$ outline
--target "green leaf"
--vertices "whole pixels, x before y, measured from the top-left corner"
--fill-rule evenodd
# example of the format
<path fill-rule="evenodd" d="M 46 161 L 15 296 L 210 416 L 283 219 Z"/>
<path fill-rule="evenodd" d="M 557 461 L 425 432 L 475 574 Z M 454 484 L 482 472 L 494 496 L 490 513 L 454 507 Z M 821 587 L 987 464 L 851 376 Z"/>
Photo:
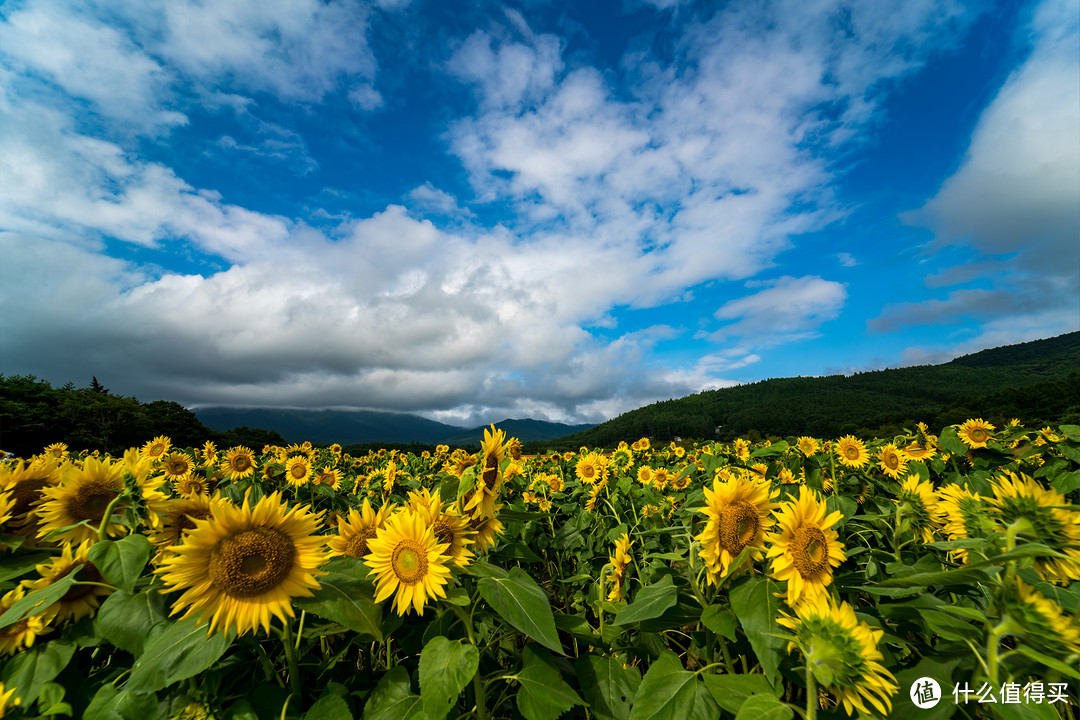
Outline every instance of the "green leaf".
<path fill-rule="evenodd" d="M 516 700 L 518 708 L 526 720 L 555 720 L 574 705 L 584 705 L 582 699 L 562 678 L 558 670 L 551 664 L 546 652 L 539 650 L 530 645 L 525 647 L 523 659 L 523 668 L 516 677 L 520 685 Z"/>
<path fill-rule="evenodd" d="M 963 455 L 967 453 L 969 449 L 967 445 L 959 438 L 955 427 L 950 426 L 943 429 L 938 438 L 938 444 L 941 449 L 955 455 Z"/>
<path fill-rule="evenodd" d="M 0 583 L 1 583 L 13 578 L 17 578 L 35 569 L 36 565 L 45 563 L 52 559 L 52 554 L 44 552 L 34 552 L 22 554 L 21 553 L 15 557 L 4 557 L 4 567 L 0 569 Z"/>
<path fill-rule="evenodd" d="M 1067 494 L 1080 488 L 1080 470 L 1061 475 L 1051 481 L 1051 485 L 1054 490 L 1063 494 Z"/>
<path fill-rule="evenodd" d="M 17 623 L 29 616 L 44 611 L 66 594 L 77 580 L 77 576 L 81 571 L 81 564 L 78 569 L 50 584 L 32 591 L 16 602 L 5 612 L 0 617 L 0 629 Z"/>
<path fill-rule="evenodd" d="M 721 605 L 714 604 L 706 608 L 701 614 L 700 622 L 707 628 L 716 634 L 733 641 L 736 639 L 737 618 L 729 609 Z"/>
<path fill-rule="evenodd" d="M 1060 716 L 1055 709 L 1056 705 L 1047 704 L 1023 703 L 1011 704 L 1013 703 L 998 703 L 985 705 L 990 711 L 991 715 L 1002 720 L 1060 720 Z"/>
<path fill-rule="evenodd" d="M 723 709 L 732 714 L 737 714 L 745 701 L 754 696 L 766 694 L 779 698 L 780 692 L 762 675 L 725 675 L 704 675 L 704 683 L 716 701 Z"/>
<path fill-rule="evenodd" d="M 421 653 L 419 663 L 419 680 L 424 709 L 431 720 L 440 720 L 446 716 L 464 688 L 475 675 L 479 666 L 479 653 L 476 647 L 462 640 L 452 641 L 442 636 L 437 636 L 427 643 Z"/>
<path fill-rule="evenodd" d="M 304 720 L 353 720 L 353 716 L 345 700 L 335 694 L 325 694 L 307 710 L 303 717 Z"/>
<path fill-rule="evenodd" d="M 982 629 L 944 612 L 930 609 L 920 609 L 918 611 L 930 631 L 935 634 L 945 639 L 963 642 L 981 634 Z"/>
<path fill-rule="evenodd" d="M 684 670 L 677 656 L 670 651 L 664 651 L 660 658 L 649 668 L 637 690 L 629 720 L 684 720 L 692 710 L 697 698 L 697 677 L 695 673 Z"/>
<path fill-rule="evenodd" d="M 720 708 L 702 681 L 695 683 L 696 691 L 695 701 L 692 709 L 686 720 L 716 720 L 720 715 Z"/>
<path fill-rule="evenodd" d="M 105 540 L 95 543 L 88 551 L 87 559 L 95 565 L 106 580 L 129 593 L 133 592 L 135 583 L 141 574 L 149 558 L 152 546 L 148 538 L 140 534 L 133 534 L 116 541 Z"/>
<path fill-rule="evenodd" d="M 382 617 L 382 608 L 374 602 L 374 594 L 370 580 L 332 571 L 317 579 L 321 586 L 310 598 L 297 597 L 293 599 L 294 606 L 325 619 L 332 621 L 377 642 L 381 642 L 384 637 L 381 629 Z"/>
<path fill-rule="evenodd" d="M 1072 678 L 1080 679 L 1080 672 L 1075 667 L 1055 658 L 1046 655 L 1025 644 L 1019 644 L 1014 651 L 1020 653 L 1033 660 Z"/>
<path fill-rule="evenodd" d="M 125 688 L 128 692 L 142 693 L 158 691 L 177 681 L 192 677 L 211 667 L 224 653 L 231 643 L 233 634 L 217 632 L 207 637 L 207 625 L 197 625 L 193 618 L 174 623 L 152 638 L 146 644 L 142 654 L 135 662 Z"/>
<path fill-rule="evenodd" d="M 554 622 L 554 616 L 546 593 L 532 578 L 518 567 L 513 567 L 506 578 L 484 577 L 477 583 L 480 594 L 503 619 L 516 629 L 555 652 L 562 653 L 562 648 Z"/>
<path fill-rule="evenodd" d="M 612 624 L 617 625 L 624 625 L 649 619 L 659 617 L 669 608 L 675 605 L 677 600 L 677 592 L 670 575 L 665 575 L 660 581 L 645 587 L 638 591 L 633 602 L 617 612 Z"/>
<path fill-rule="evenodd" d="M 878 583 L 875 587 L 884 588 L 905 588 L 934 586 L 943 587 L 962 585 L 970 585 L 988 581 L 990 576 L 984 570 L 970 566 L 956 569 L 912 574 L 905 577 L 892 577 Z"/>
<path fill-rule="evenodd" d="M 119 689 L 110 682 L 102 685 L 91 701 L 83 716 L 84 720 L 143 720 L 157 715 L 158 699 L 153 693 L 143 694 L 138 694 Z"/>
<path fill-rule="evenodd" d="M 762 694 L 753 696 L 745 700 L 736 716 L 736 720 L 791 720 L 794 716 L 794 711 L 772 694 Z"/>
<path fill-rule="evenodd" d="M 154 625 L 167 621 L 164 598 L 158 591 L 148 590 L 134 596 L 121 590 L 112 594 L 102 603 L 95 620 L 103 636 L 115 646 L 136 656 L 141 655 L 145 641 Z"/>
<path fill-rule="evenodd" d="M 66 641 L 53 640 L 49 642 L 38 644 L 17 654 L 7 662 L 3 669 L 2 680 L 7 689 L 15 688 L 15 697 L 19 697 L 24 708 L 36 701 L 41 688 L 45 683 L 50 682 L 68 665 L 76 649 L 74 644 Z"/>
<path fill-rule="evenodd" d="M 926 657 L 913 667 L 896 673 L 896 678 L 899 691 L 892 699 L 893 703 L 891 717 L 904 718 L 917 718 L 921 720 L 946 720 L 952 717 L 956 710 L 953 697 L 950 697 L 953 684 L 953 674 L 957 665 L 961 663 L 961 659 L 952 659 L 946 662 L 930 657 Z M 913 685 L 919 680 L 926 677 L 931 678 L 939 683 L 943 697 L 934 708 L 920 709 L 911 701 Z"/>
<path fill-rule="evenodd" d="M 254 708 L 248 700 L 242 698 L 231 705 L 227 709 L 224 716 L 224 720 L 260 720 Z"/>
<path fill-rule="evenodd" d="M 419 720 L 427 718 L 420 696 L 411 693 L 408 671 L 399 664 L 385 674 L 367 700 L 363 716 L 364 720 Z"/>
<path fill-rule="evenodd" d="M 587 654 L 579 657 L 575 663 L 575 670 L 579 686 L 592 714 L 599 720 L 627 720 L 630 714 L 632 700 L 641 681 L 640 671 L 632 667 L 624 668 L 622 662 L 615 658 Z"/>
<path fill-rule="evenodd" d="M 732 588 L 730 595 L 731 607 L 738 618 L 764 672 L 770 683 L 776 683 L 781 654 L 784 643 L 782 639 L 775 636 L 778 630 L 775 621 L 781 607 L 781 600 L 777 595 L 780 590 L 779 584 L 769 578 L 756 577 L 748 579 Z"/>

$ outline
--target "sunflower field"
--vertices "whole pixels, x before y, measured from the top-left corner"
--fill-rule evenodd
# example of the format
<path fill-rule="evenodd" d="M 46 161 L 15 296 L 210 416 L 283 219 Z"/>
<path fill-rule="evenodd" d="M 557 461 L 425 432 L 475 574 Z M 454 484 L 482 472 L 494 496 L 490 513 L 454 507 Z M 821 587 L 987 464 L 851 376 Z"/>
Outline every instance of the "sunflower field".
<path fill-rule="evenodd" d="M 96 720 L 163 718 L 245 720 L 570 718 L 685 720 L 879 717 L 1045 719 L 1077 717 L 1080 673 L 1080 426 L 1030 428 L 971 420 L 933 433 L 923 425 L 890 439 L 795 437 L 768 442 L 650 444 L 649 440 L 560 454 L 522 456 L 520 443 L 492 427 L 477 454 L 443 446 L 420 455 L 383 450 L 355 458 L 336 446 L 176 447 L 164 435 L 115 457 L 52 445 L 36 456 L 0 462 L 0 717 L 69 717 Z"/>

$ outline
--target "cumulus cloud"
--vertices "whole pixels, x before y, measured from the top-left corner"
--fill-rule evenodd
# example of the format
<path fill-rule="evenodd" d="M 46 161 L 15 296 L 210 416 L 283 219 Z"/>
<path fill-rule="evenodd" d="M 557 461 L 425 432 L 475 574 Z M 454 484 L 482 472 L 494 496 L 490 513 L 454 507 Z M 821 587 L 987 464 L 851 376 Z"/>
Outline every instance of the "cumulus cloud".
<path fill-rule="evenodd" d="M 733 383 L 724 374 L 760 361 L 762 349 L 811 336 L 841 310 L 847 295 L 844 285 L 812 275 L 746 282 L 771 266 L 794 234 L 821 227 L 838 212 L 827 188 L 837 172 L 828 159 L 873 120 L 887 83 L 915 69 L 960 20 L 930 2 L 728 4 L 677 40 L 673 58 L 629 53 L 618 71 L 598 69 L 567 55 L 563 38 L 535 31 L 517 12 L 451 42 L 442 70 L 473 93 L 476 113 L 451 120 L 445 138 L 478 199 L 467 207 L 436 178 L 415 177 L 400 202 L 314 226 L 313 218 L 252 210 L 148 156 L 117 126 L 149 118 L 137 132 L 166 133 L 198 113 L 225 113 L 248 133 L 218 131 L 215 151 L 318 170 L 306 137 L 262 111 L 264 93 L 307 110 L 334 95 L 364 111 L 383 106 L 378 64 L 364 37 L 380 15 L 363 3 L 314 1 L 111 2 L 108 22 L 99 6 L 28 0 L 3 19 L 5 62 L 17 81 L 0 90 L 0 164 L 4 323 L 0 327 L 5 369 L 79 379 L 78 373 L 124 378 L 126 393 L 197 403 L 381 407 L 470 422 L 529 415 L 567 421 L 596 420 L 651 401 Z M 658 324 L 643 331 L 620 328 L 612 308 L 657 306 L 711 280 L 744 282 L 751 293 L 719 307 L 715 351 L 691 363 L 656 363 L 655 348 L 685 330 Z M 199 272 L 163 270 L 141 260 L 147 252 L 193 254 L 222 261 Z M 109 128 L 99 133 L 72 116 L 86 102 Z M 478 220 L 492 205 L 509 210 L 492 223 Z M 56 20 L 56 38 L 43 30 Z"/>
<path fill-rule="evenodd" d="M 907 222 L 932 229 L 935 238 L 925 250 L 932 255 L 951 247 L 967 254 L 969 264 L 942 268 L 925 279 L 930 288 L 950 288 L 943 299 L 886 306 L 881 315 L 869 323 L 871 329 L 885 331 L 908 325 L 955 321 L 972 316 L 986 321 L 1012 317 L 1019 328 L 1022 319 L 1045 311 L 1057 319 L 1052 335 L 1080 328 L 1080 240 L 1080 52 L 1080 21 L 1069 1 L 1049 0 L 1039 5 L 1027 30 L 1031 45 L 1030 56 L 1009 77 L 980 117 L 962 165 L 923 207 L 903 215 Z M 955 286 L 972 283 L 984 285 L 976 288 Z"/>

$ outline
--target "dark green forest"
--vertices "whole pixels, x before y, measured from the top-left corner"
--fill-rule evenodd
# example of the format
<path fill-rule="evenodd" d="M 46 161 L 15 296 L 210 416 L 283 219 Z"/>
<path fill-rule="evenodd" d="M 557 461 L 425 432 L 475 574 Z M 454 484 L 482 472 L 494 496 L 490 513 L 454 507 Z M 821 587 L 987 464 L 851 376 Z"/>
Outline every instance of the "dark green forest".
<path fill-rule="evenodd" d="M 803 377 L 774 379 L 658 402 L 629 412 L 590 429 L 547 444 L 551 447 L 571 449 L 582 445 L 602 447 L 647 436 L 664 443 L 676 437 L 728 441 L 740 436 L 753 439 L 807 435 L 825 439 L 851 434 L 863 437 L 891 436 L 922 421 L 934 430 L 978 416 L 1000 425 L 1015 417 L 1028 425 L 1080 423 L 1080 331 L 1058 337 L 983 351 L 942 364 L 865 372 L 849 376 Z"/>
<path fill-rule="evenodd" d="M 268 443 L 285 444 L 280 435 L 273 431 L 239 427 L 219 433 L 204 426 L 191 411 L 176 402 L 160 400 L 142 403 L 135 398 L 112 393 L 93 378 L 89 387 L 77 388 L 71 383 L 58 388 L 32 375 L 20 376 L 0 376 L 0 448 L 23 458 L 39 452 L 49 443 L 64 442 L 73 450 L 98 450 L 118 455 L 128 448 L 141 445 L 158 435 L 167 435 L 178 447 L 194 447 L 212 439 L 220 448 L 243 444 L 258 450 Z"/>

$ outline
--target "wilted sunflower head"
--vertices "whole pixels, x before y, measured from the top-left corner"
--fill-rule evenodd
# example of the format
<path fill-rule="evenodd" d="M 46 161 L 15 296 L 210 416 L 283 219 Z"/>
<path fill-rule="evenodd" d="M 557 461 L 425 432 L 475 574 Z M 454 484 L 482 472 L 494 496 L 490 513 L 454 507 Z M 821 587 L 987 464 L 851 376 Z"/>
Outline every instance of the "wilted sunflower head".
<path fill-rule="evenodd" d="M 1051 488 L 1045 488 L 1035 479 L 1029 476 L 1006 471 L 993 479 L 994 497 L 988 500 L 998 521 L 1004 529 L 1015 528 L 1018 533 L 1068 556 L 1067 558 L 1051 557 L 1039 557 L 1034 560 L 1035 571 L 1047 582 L 1066 584 L 1080 579 L 1080 514 L 1062 494 Z"/>
<path fill-rule="evenodd" d="M 807 666 L 823 689 L 831 691 L 850 716 L 856 708 L 866 715 L 872 714 L 863 701 L 868 701 L 878 713 L 886 717 L 891 711 L 891 698 L 899 689 L 894 677 L 880 662 L 884 657 L 876 647 L 884 632 L 859 621 L 850 605 L 845 602 L 837 606 L 826 593 L 806 600 L 796 605 L 794 617 L 782 612 L 778 624 L 793 631 L 794 636 L 789 645 L 789 652 L 797 648 L 807 660 Z"/>

